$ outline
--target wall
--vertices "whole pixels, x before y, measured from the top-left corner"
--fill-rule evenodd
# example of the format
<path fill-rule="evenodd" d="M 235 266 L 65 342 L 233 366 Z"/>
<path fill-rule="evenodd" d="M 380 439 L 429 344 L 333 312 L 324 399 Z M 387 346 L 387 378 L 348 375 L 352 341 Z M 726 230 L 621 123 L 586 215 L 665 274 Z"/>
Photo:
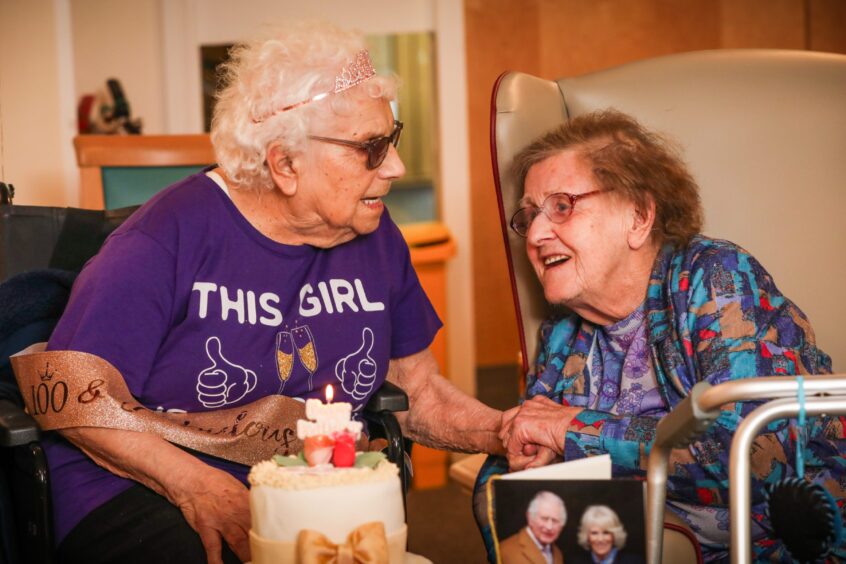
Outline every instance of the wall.
<path fill-rule="evenodd" d="M 321 0 L 317 2 L 298 2 L 294 0 L 250 0 L 248 10 L 240 3 L 229 0 L 169 0 L 163 3 L 162 31 L 165 51 L 168 55 L 164 65 L 166 80 L 166 108 L 169 133 L 186 133 L 202 131 L 199 46 L 205 44 L 229 44 L 252 36 L 274 23 L 292 19 L 326 19 L 344 27 L 357 29 L 368 34 L 396 33 L 426 31 L 433 29 L 433 0 L 410 0 L 400 3 L 389 0 L 363 0 L 351 5 L 347 0 Z"/>
<path fill-rule="evenodd" d="M 106 78 L 115 77 L 121 80 L 134 116 L 142 116 L 146 133 L 165 133 L 163 72 L 160 30 L 161 0 L 0 0 L 0 163 L 5 181 L 15 183 L 18 194 L 15 203 L 34 205 L 75 206 L 79 204 L 78 173 L 72 143 L 76 130 L 76 105 L 81 95 L 105 87 Z"/>
<path fill-rule="evenodd" d="M 15 203 L 39 205 L 65 205 L 76 197 L 76 167 L 69 141 L 76 123 L 71 90 L 72 64 L 68 56 L 70 39 L 66 5 L 63 1 L 41 0 L 1 0 L 0 5 L 0 180 L 14 184 L 17 192 Z"/>
<path fill-rule="evenodd" d="M 550 79 L 577 75 L 649 57 L 701 49 L 758 47 L 817 50 L 846 53 L 846 3 L 838 0 L 667 0 L 641 0 L 633 3 L 610 0 L 527 0 L 521 3 L 508 0 L 465 0 L 468 83 L 475 86 L 469 90 L 471 197 L 473 204 L 473 259 L 477 360 L 480 366 L 513 363 L 519 346 L 500 228 L 489 151 L 490 90 L 497 76 L 505 70 L 518 70 Z M 820 336 L 823 347 L 842 348 L 835 333 Z"/>

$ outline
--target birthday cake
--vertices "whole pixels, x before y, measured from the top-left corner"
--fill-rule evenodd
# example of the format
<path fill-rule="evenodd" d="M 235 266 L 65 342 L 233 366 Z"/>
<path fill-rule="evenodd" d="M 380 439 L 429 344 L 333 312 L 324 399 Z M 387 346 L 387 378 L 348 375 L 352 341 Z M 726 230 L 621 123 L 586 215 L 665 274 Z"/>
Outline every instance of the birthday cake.
<path fill-rule="evenodd" d="M 405 563 L 407 530 L 398 468 L 379 453 L 356 453 L 354 447 L 361 424 L 349 420 L 348 404 L 341 403 L 325 405 L 315 399 L 306 402 L 306 416 L 314 421 L 298 421 L 298 434 L 305 445 L 304 452 L 295 457 L 276 456 L 253 467 L 249 475 L 252 524 L 250 539 L 253 564 L 286 562 L 299 563 L 330 561 L 334 556 L 340 561 L 359 561 L 393 563 Z"/>

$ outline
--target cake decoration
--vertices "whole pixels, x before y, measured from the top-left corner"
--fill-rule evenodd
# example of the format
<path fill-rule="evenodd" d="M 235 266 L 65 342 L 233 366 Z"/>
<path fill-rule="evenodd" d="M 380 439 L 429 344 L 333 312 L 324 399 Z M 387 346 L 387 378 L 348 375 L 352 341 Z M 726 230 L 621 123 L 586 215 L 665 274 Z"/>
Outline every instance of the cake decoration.
<path fill-rule="evenodd" d="M 375 469 L 382 461 L 387 461 L 387 457 L 384 453 L 377 451 L 372 451 L 368 452 L 358 452 L 354 453 L 354 462 L 346 467 Z M 308 467 L 309 465 L 303 453 L 299 453 L 298 455 L 294 456 L 275 455 L 272 460 L 277 466 L 284 467 Z"/>
<path fill-rule="evenodd" d="M 336 544 L 319 532 L 308 530 L 301 531 L 297 538 L 297 552 L 298 562 L 307 563 L 322 563 L 326 562 L 349 563 L 361 563 L 374 564 L 380 562 L 387 562 L 388 549 L 384 525 L 379 522 L 369 522 L 353 530 L 342 544 Z"/>
<path fill-rule="evenodd" d="M 355 447 L 361 434 L 362 424 L 351 420 L 352 405 L 342 402 L 332 403 L 333 391 L 331 385 L 326 390 L 326 403 L 311 399 L 305 405 L 306 420 L 297 421 L 298 437 L 304 442 L 304 450 L 295 456 L 277 455 L 252 467 L 249 475 L 251 523 L 249 535 L 253 564 L 314 564 L 318 562 L 366 562 L 370 564 L 408 564 L 406 549 L 407 533 L 399 470 L 382 452 L 356 452 Z"/>

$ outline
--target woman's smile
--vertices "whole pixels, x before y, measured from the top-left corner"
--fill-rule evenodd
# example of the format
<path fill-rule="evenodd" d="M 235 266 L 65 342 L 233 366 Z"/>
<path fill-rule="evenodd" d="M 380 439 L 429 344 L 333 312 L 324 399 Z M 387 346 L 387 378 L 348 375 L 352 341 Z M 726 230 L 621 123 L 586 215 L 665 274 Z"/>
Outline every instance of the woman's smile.
<path fill-rule="evenodd" d="M 373 197 L 371 198 L 363 198 L 360 200 L 362 204 L 371 209 L 375 211 L 381 211 L 384 205 L 380 197 Z"/>
<path fill-rule="evenodd" d="M 552 255 L 552 256 L 544 258 L 543 262 L 545 269 L 549 269 L 553 267 L 561 265 L 568 261 L 571 257 L 564 255 Z"/>

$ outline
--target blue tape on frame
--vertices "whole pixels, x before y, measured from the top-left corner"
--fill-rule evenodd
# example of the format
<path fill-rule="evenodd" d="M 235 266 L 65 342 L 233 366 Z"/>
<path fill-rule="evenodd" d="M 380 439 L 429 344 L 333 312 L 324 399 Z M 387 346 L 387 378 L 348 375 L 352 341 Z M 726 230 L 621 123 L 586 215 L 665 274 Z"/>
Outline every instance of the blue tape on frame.
<path fill-rule="evenodd" d="M 797 382 L 798 386 L 797 397 L 799 405 L 796 452 L 796 467 L 797 475 L 800 479 L 804 477 L 804 461 L 806 413 L 805 408 L 805 399 L 804 380 L 803 376 L 797 376 Z"/>

